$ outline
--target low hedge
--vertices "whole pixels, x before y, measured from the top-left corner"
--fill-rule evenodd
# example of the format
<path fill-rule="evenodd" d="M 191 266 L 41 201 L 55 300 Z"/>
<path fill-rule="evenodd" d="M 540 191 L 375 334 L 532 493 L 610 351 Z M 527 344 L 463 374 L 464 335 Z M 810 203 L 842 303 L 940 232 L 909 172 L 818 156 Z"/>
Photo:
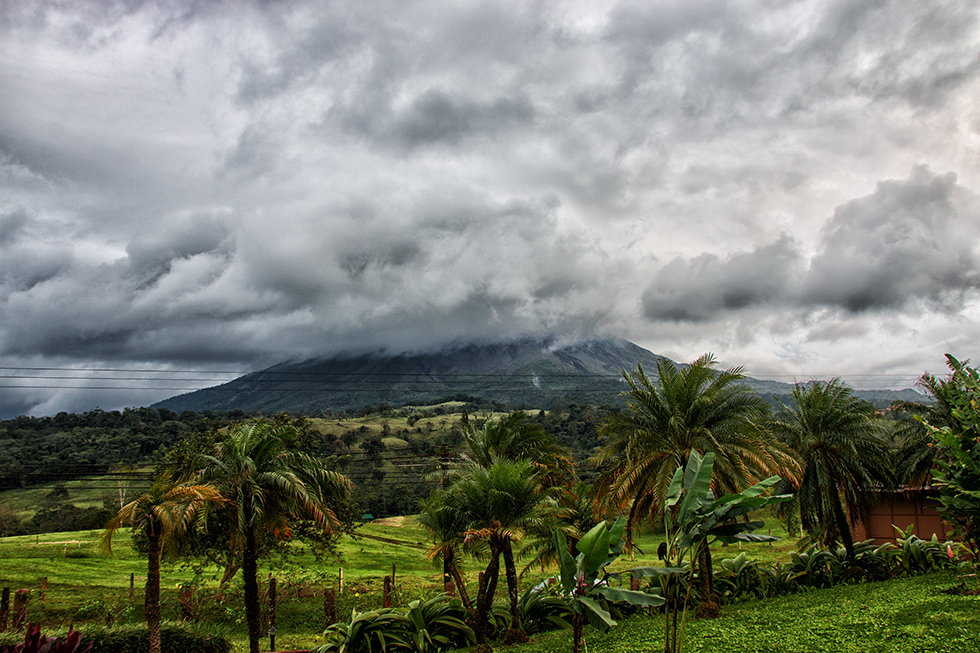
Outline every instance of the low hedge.
<path fill-rule="evenodd" d="M 161 627 L 162 653 L 231 653 L 232 643 L 227 637 L 224 629 L 202 624 L 191 624 L 172 622 L 165 622 Z M 148 653 L 149 647 L 146 626 L 133 624 L 108 627 L 86 626 L 81 629 L 83 646 L 92 643 L 91 653 Z M 0 635 L 0 646 L 23 642 L 23 633 L 8 632 Z M 41 632 L 48 636 L 56 634 L 63 639 L 64 633 Z"/>

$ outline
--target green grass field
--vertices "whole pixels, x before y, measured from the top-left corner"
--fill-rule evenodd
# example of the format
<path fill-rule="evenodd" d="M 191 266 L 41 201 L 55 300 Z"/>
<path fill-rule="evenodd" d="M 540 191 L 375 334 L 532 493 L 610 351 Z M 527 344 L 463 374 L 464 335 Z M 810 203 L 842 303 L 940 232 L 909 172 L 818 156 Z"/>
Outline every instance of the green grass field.
<path fill-rule="evenodd" d="M 840 587 L 764 601 L 725 606 L 722 619 L 690 623 L 684 651 L 858 651 L 980 651 L 980 597 L 944 595 L 941 590 L 958 582 L 951 572 L 876 583 Z M 32 589 L 30 617 L 50 630 L 111 619 L 118 623 L 140 622 L 145 563 L 131 548 L 125 530 L 118 535 L 112 559 L 101 555 L 95 549 L 99 530 L 0 538 L 0 587 Z M 352 609 L 362 610 L 380 606 L 384 577 L 396 566 L 398 602 L 440 592 L 442 568 L 425 561 L 425 535 L 411 517 L 382 520 L 362 526 L 356 539 L 343 538 L 336 559 L 318 564 L 309 553 L 300 555 L 275 571 L 279 584 L 277 649 L 286 650 L 312 647 L 323 628 L 321 589 L 337 586 L 339 569 L 344 569 L 345 592 L 338 600 L 338 617 L 345 618 Z M 606 635 L 587 630 L 588 651 L 628 652 L 659 649 L 662 645 L 663 616 L 631 618 Z M 230 628 L 237 650 L 247 650 L 239 585 L 234 583 L 223 604 L 213 600 L 219 570 L 211 569 L 202 575 L 197 613 L 204 620 Z M 192 571 L 182 566 L 165 565 L 162 580 L 165 619 L 179 617 L 178 587 L 195 579 Z M 656 564 L 657 536 L 647 535 L 637 540 L 642 552 L 632 560 L 625 555 L 609 571 Z M 568 633 L 550 633 L 512 651 L 519 653 L 570 650 Z M 748 556 L 765 561 L 785 560 L 796 541 L 788 540 L 772 544 L 745 545 Z M 716 564 L 741 552 L 734 546 L 713 549 Z M 529 587 L 551 572 L 533 571 L 522 580 L 522 587 Z M 131 605 L 129 600 L 130 574 L 136 574 L 136 597 Z M 770 519 L 765 528 L 785 537 L 781 524 Z M 40 597 L 43 577 L 49 580 L 43 605 Z M 467 575 L 475 580 L 477 565 L 471 564 Z M 269 567 L 260 568 L 260 579 L 268 579 Z"/>
<path fill-rule="evenodd" d="M 689 622 L 684 645 L 685 653 L 718 653 L 730 651 L 746 653 L 965 653 L 980 650 L 980 596 L 949 596 L 942 591 L 961 582 L 952 572 L 937 572 L 929 575 L 895 579 L 884 582 L 842 586 L 760 601 L 725 606 L 720 619 Z M 664 616 L 635 616 L 603 635 L 591 629 L 586 631 L 586 648 L 591 653 L 628 653 L 663 650 Z M 511 648 L 512 653 L 548 653 L 571 650 L 568 633 L 553 632 L 542 635 L 530 644 Z"/>

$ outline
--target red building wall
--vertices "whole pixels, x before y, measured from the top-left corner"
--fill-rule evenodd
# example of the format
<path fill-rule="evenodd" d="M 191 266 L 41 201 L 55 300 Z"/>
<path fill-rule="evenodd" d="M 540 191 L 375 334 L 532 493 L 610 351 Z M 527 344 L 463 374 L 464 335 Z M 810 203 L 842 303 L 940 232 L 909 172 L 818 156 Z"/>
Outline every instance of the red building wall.
<path fill-rule="evenodd" d="M 867 522 L 858 524 L 854 529 L 853 535 L 856 542 L 868 539 L 874 539 L 876 543 L 894 542 L 898 534 L 893 526 L 904 530 L 910 525 L 914 526 L 912 532 L 921 539 L 929 540 L 935 533 L 941 541 L 949 540 L 948 533 L 953 529 L 940 518 L 937 510 L 938 502 L 936 492 L 931 490 L 908 490 L 894 493 L 878 502 L 871 510 Z"/>

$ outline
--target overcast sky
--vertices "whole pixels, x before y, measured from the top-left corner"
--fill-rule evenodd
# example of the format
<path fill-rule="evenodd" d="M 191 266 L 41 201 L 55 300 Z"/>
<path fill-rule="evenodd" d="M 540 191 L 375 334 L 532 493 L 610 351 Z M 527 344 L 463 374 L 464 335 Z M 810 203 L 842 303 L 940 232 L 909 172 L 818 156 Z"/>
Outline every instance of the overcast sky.
<path fill-rule="evenodd" d="M 980 8 L 975 0 L 711 1 L 339 1 L 325 2 L 0 0 L 0 366 L 21 367 L 181 370 L 252 370 L 281 360 L 368 348 L 395 351 L 437 348 L 447 343 L 540 334 L 621 336 L 682 362 L 708 351 L 757 377 L 787 380 L 838 374 L 858 386 L 907 387 L 924 371 L 944 372 L 944 352 L 980 359 Z M 0 416 L 148 404 L 174 392 L 0 388 Z M 0 385 L 71 385 L 76 382 L 5 379 Z"/>

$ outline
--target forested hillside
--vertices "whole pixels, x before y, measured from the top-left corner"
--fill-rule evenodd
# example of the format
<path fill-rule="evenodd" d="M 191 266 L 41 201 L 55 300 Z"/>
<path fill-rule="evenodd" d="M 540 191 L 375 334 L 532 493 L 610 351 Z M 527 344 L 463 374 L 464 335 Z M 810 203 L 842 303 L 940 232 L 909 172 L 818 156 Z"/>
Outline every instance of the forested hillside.
<path fill-rule="evenodd" d="M 190 458 L 209 444 L 215 430 L 242 419 L 261 418 L 261 414 L 207 411 L 177 413 L 168 409 L 143 408 L 120 411 L 94 411 L 41 418 L 21 417 L 0 422 L 0 535 L 101 527 L 125 497 L 131 498 L 148 485 L 162 456 Z M 436 483 L 428 475 L 457 454 L 460 441 L 459 421 L 464 410 L 476 419 L 505 407 L 473 401 L 448 401 L 432 406 L 395 409 L 385 404 L 337 413 L 328 412 L 309 417 L 274 415 L 268 419 L 289 422 L 302 434 L 297 446 L 323 459 L 327 466 L 347 474 L 355 483 L 354 508 L 358 515 L 368 513 L 377 517 L 415 512 L 417 500 L 429 493 Z M 593 474 L 584 463 L 596 445 L 596 426 L 611 409 L 571 404 L 546 411 L 532 411 L 530 415 L 572 451 L 583 479 Z"/>

